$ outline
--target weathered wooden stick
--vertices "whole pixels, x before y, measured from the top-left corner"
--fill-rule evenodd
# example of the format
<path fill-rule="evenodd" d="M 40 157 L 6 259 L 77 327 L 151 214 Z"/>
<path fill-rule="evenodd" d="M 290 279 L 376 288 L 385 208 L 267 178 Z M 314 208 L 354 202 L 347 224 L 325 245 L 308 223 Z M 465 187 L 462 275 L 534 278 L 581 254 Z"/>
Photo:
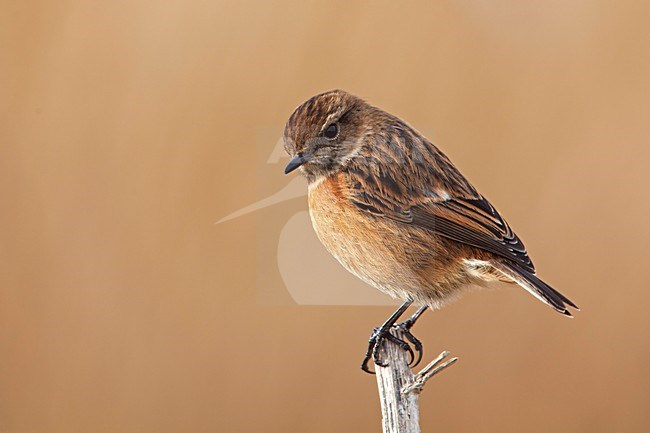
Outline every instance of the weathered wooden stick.
<path fill-rule="evenodd" d="M 442 362 L 450 353 L 446 351 L 442 353 L 417 374 L 413 373 L 408 365 L 409 359 L 409 354 L 392 342 L 385 340 L 380 350 L 380 358 L 389 364 L 385 367 L 375 366 L 382 413 L 382 424 L 384 433 L 420 433 L 419 418 L 419 395 L 428 379 L 457 361 L 457 358 L 452 358 L 446 361 Z M 402 332 L 400 328 L 392 328 L 391 333 L 398 338 L 402 339 Z"/>

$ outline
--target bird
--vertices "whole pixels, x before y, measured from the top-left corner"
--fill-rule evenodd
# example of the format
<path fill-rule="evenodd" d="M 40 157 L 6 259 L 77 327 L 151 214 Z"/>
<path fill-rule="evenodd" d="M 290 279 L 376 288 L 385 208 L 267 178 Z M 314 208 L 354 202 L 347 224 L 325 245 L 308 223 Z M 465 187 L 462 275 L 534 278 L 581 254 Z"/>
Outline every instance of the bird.
<path fill-rule="evenodd" d="M 381 367 L 388 364 L 380 359 L 379 349 L 385 341 L 392 341 L 410 353 L 412 367 L 422 359 L 422 343 L 410 332 L 414 323 L 428 309 L 436 310 L 457 299 L 472 286 L 483 287 L 494 281 L 517 284 L 539 300 L 565 316 L 572 317 L 569 307 L 579 309 L 572 301 L 540 279 L 523 243 L 496 209 L 466 178 L 443 152 L 408 123 L 348 92 L 336 89 L 312 97 L 297 107 L 287 120 L 283 133 L 284 148 L 290 158 L 284 174 L 299 170 L 308 181 L 308 201 L 310 218 L 317 237 L 344 268 L 368 284 L 403 303 L 381 326 L 373 329 L 361 368 L 370 374 L 370 360 Z M 411 317 L 398 324 L 400 318 L 413 303 L 419 307 Z M 388 331 L 394 326 L 401 326 L 405 340 L 396 337 Z M 405 339 L 417 350 L 417 360 Z"/>

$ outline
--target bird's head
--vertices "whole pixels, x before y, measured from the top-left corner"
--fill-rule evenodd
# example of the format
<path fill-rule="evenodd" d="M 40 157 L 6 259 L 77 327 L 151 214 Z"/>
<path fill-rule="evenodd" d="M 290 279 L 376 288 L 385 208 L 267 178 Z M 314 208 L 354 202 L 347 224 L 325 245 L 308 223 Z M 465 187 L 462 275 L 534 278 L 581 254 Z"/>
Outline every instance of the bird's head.
<path fill-rule="evenodd" d="M 295 109 L 286 124 L 284 132 L 284 148 L 292 158 L 285 170 L 286 175 L 299 168 L 309 181 L 334 173 L 342 167 L 361 150 L 369 124 L 368 120 L 372 115 L 374 108 L 361 99 L 342 90 L 334 90 L 312 97 Z"/>

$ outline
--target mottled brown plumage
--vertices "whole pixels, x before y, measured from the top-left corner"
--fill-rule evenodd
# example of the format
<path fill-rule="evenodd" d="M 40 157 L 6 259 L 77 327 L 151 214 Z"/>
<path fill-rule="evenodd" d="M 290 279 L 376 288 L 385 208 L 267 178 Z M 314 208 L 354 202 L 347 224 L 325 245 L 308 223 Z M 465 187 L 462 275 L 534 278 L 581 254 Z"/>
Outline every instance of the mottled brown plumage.
<path fill-rule="evenodd" d="M 575 307 L 572 302 L 536 277 L 534 267 L 523 244 L 491 204 L 477 191 L 440 150 L 405 122 L 344 91 L 334 90 L 313 97 L 297 108 L 287 122 L 284 137 L 286 151 L 293 157 L 286 172 L 299 168 L 309 181 L 309 209 L 314 228 L 320 240 L 345 268 L 366 282 L 394 297 L 437 308 L 459 295 L 467 287 L 497 280 L 517 283 L 556 310 L 570 316 L 567 305 Z"/>

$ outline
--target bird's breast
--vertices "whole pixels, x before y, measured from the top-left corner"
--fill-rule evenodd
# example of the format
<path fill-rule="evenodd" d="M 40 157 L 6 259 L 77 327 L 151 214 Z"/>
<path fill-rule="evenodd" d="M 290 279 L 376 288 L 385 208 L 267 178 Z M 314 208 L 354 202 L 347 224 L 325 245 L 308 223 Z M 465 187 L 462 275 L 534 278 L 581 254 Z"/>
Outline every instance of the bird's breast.
<path fill-rule="evenodd" d="M 405 255 L 414 251 L 405 252 L 408 232 L 396 232 L 395 223 L 384 218 L 377 218 L 360 210 L 346 197 L 346 188 L 341 177 L 334 176 L 312 182 L 309 188 L 309 206 L 312 223 L 318 237 L 327 250 L 349 271 L 367 283 L 395 297 L 405 299 L 421 286 L 420 278 L 414 270 L 414 257 Z"/>

